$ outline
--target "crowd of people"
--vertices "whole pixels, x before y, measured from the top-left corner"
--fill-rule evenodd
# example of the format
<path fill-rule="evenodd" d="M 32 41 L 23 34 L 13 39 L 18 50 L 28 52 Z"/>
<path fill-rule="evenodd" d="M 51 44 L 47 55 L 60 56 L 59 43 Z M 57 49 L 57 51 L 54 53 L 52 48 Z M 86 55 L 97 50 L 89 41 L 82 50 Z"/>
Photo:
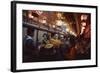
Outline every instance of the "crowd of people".
<path fill-rule="evenodd" d="M 85 39 L 80 36 L 81 37 L 76 37 L 68 33 L 67 35 L 63 35 L 54 33 L 44 33 L 43 36 L 43 40 L 36 45 L 34 45 L 34 38 L 33 40 L 34 34 L 34 30 L 36 30 L 32 28 L 28 28 L 27 30 L 27 34 L 28 35 L 24 36 L 23 41 L 23 62 L 32 62 L 47 61 L 54 61 L 69 60 L 83 59 L 87 59 L 90 58 L 90 42 L 88 39 Z M 89 44 L 87 44 L 88 42 Z"/>

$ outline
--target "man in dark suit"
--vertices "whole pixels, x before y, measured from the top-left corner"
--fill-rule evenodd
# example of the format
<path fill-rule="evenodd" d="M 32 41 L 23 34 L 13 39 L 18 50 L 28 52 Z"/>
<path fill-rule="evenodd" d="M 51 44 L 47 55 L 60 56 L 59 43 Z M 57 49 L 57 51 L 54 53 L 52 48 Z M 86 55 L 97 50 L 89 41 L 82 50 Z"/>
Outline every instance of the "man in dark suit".
<path fill-rule="evenodd" d="M 34 28 L 28 28 L 27 30 L 27 34 L 24 38 L 23 43 L 23 62 L 33 62 L 37 60 L 37 50 L 34 44 L 33 35 L 34 37 Z"/>

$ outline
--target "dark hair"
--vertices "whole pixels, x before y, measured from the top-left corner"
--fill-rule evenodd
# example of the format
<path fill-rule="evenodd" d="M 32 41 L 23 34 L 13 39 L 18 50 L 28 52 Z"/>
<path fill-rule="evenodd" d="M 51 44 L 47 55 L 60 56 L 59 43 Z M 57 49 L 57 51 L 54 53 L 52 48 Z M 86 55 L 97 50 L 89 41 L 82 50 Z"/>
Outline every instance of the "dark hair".
<path fill-rule="evenodd" d="M 43 37 L 48 35 L 45 33 L 44 32 Z"/>
<path fill-rule="evenodd" d="M 34 28 L 28 27 L 27 32 L 28 35 L 32 35 L 34 31 Z"/>
<path fill-rule="evenodd" d="M 50 38 L 48 34 L 46 32 L 45 34 L 44 32 L 43 37 L 46 36 L 46 37 L 49 41 Z"/>

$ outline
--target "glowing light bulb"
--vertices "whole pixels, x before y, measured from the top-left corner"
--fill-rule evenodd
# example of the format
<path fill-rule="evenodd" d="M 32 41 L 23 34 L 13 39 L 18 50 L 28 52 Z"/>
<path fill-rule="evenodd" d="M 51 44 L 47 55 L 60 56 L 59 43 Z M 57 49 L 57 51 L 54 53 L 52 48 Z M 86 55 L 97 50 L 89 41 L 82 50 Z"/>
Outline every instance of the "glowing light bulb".
<path fill-rule="evenodd" d="M 61 20 L 57 20 L 56 24 L 57 26 L 61 26 L 63 24 Z"/>
<path fill-rule="evenodd" d="M 28 17 L 33 19 L 34 18 L 31 14 L 30 12 L 28 16 Z"/>
<path fill-rule="evenodd" d="M 82 22 L 82 24 L 81 22 L 82 26 L 86 27 L 84 26 L 86 26 L 86 22 Z"/>
<path fill-rule="evenodd" d="M 87 20 L 87 17 L 89 16 L 85 15 L 81 15 L 81 20 Z"/>
<path fill-rule="evenodd" d="M 53 28 L 55 28 L 55 25 L 52 25 Z"/>

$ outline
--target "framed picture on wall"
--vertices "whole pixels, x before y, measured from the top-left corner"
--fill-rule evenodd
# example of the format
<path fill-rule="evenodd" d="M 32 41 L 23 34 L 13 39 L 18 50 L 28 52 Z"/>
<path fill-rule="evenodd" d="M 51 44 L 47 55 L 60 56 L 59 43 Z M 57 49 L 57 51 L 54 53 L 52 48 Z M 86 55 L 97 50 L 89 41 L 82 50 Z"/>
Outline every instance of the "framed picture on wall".
<path fill-rule="evenodd" d="M 93 67 L 97 67 L 97 15 L 97 6 L 80 5 L 64 4 L 49 3 L 33 2 L 16 1 L 12 1 L 11 4 L 11 70 L 12 72 L 31 71 L 45 70 L 62 69 L 76 68 Z"/>

